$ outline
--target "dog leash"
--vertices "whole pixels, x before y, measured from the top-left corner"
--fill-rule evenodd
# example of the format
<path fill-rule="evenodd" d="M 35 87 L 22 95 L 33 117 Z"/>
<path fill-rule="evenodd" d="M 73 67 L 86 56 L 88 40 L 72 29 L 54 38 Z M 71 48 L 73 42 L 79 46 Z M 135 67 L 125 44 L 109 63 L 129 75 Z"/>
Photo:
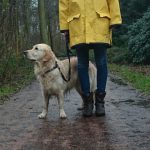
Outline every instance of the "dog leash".
<path fill-rule="evenodd" d="M 60 72 L 62 76 L 62 79 L 63 77 L 64 81 L 69 82 L 71 78 L 71 67 L 70 58 L 70 54 L 72 54 L 72 53 L 69 47 L 69 38 L 68 38 L 65 40 L 66 42 L 67 56 L 68 57 L 69 65 L 68 75 L 68 79 L 66 79 L 64 75 L 63 75 L 61 71 Z"/>
<path fill-rule="evenodd" d="M 72 54 L 71 50 L 69 48 L 69 43 L 68 39 L 66 39 L 66 43 L 67 55 L 69 63 L 68 77 L 68 79 L 65 77 L 60 68 L 56 60 L 55 64 L 56 65 L 52 68 L 46 71 L 44 74 L 46 74 L 56 69 L 57 67 L 64 81 L 69 82 L 71 78 L 71 67 L 70 58 L 70 54 Z M 43 74 L 43 76 L 44 76 L 44 75 Z"/>

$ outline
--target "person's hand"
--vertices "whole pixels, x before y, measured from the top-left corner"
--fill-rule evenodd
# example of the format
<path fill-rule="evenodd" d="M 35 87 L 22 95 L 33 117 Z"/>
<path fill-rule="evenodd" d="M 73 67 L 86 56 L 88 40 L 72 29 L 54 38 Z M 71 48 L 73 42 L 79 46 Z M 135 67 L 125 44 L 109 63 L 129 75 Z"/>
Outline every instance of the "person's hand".
<path fill-rule="evenodd" d="M 116 25 L 111 25 L 110 28 L 112 31 L 116 31 L 120 28 L 120 24 L 114 24 Z"/>
<path fill-rule="evenodd" d="M 69 43 L 69 30 L 65 30 L 67 31 L 64 31 L 64 35 L 67 42 Z"/>
<path fill-rule="evenodd" d="M 69 43 L 69 30 L 62 30 L 61 33 L 65 36 L 65 40 Z"/>

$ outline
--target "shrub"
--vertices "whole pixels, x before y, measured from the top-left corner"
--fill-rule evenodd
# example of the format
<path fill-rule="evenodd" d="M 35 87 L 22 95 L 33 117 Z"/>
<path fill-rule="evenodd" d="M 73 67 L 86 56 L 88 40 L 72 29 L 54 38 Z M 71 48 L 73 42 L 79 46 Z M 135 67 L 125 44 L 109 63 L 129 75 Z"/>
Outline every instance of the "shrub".
<path fill-rule="evenodd" d="M 130 62 L 129 59 L 130 57 L 128 55 L 128 50 L 126 48 L 120 47 L 113 47 L 109 49 L 108 50 L 108 62 L 111 63 L 121 64 L 125 64 Z"/>
<path fill-rule="evenodd" d="M 130 55 L 133 63 L 140 64 L 150 64 L 150 20 L 150 7 L 147 12 L 144 14 L 142 18 L 138 20 L 130 26 L 129 27 L 129 31 L 128 33 L 130 38 L 129 39 L 128 46 Z"/>

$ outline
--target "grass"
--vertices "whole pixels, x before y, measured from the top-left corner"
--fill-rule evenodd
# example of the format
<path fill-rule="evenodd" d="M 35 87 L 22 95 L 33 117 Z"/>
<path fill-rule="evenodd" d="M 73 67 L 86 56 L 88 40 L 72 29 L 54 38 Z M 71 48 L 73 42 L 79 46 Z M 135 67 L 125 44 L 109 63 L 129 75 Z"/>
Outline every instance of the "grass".
<path fill-rule="evenodd" d="M 8 95 L 9 94 L 14 92 L 14 88 L 7 85 L 6 85 L 0 88 L 0 97 L 3 97 Z"/>
<path fill-rule="evenodd" d="M 128 82 L 134 87 L 142 92 L 144 92 L 146 94 L 150 95 L 150 75 L 148 74 L 144 74 L 143 75 L 142 70 L 140 66 L 141 71 L 137 70 L 137 66 L 135 70 L 133 66 L 132 67 L 128 66 L 120 65 L 113 64 L 109 64 L 109 66 L 110 72 L 121 77 L 123 79 Z M 149 71 L 150 69 L 149 67 L 148 67 L 147 68 Z"/>
<path fill-rule="evenodd" d="M 34 78 L 34 77 L 33 73 L 28 73 L 28 75 L 26 71 L 26 74 L 23 75 L 19 77 L 14 81 L 10 83 L 4 84 L 4 85 L 0 87 L 0 104 L 3 104 L 5 100 L 7 100 L 10 94 L 12 94 L 18 91 L 26 85 L 30 83 Z"/>
<path fill-rule="evenodd" d="M 12 61 L 9 66 L 8 64 L 8 69 L 5 71 L 7 71 L 5 77 L 0 83 L 1 84 L 0 89 L 0 104 L 4 104 L 2 103 L 7 99 L 9 95 L 14 93 L 21 89 L 23 87 L 31 82 L 34 78 L 34 76 L 32 66 L 30 63 L 22 58 L 20 58 L 16 63 L 15 60 L 13 64 Z M 2 69 L 2 66 L 1 67 Z"/>
<path fill-rule="evenodd" d="M 3 104 L 5 100 L 7 100 L 10 95 L 18 91 L 26 85 L 30 83 L 34 78 L 33 74 L 31 72 L 30 76 L 29 74 L 24 74 L 24 78 L 22 75 L 22 77 L 17 79 L 17 80 L 12 83 L 6 84 L 0 87 L 0 104 Z"/>

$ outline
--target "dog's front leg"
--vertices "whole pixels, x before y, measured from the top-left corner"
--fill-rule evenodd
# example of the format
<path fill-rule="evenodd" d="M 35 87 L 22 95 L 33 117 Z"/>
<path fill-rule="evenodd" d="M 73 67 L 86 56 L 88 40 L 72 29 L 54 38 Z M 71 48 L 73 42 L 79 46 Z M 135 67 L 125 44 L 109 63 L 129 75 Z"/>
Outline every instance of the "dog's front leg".
<path fill-rule="evenodd" d="M 42 119 L 46 118 L 48 111 L 49 99 L 50 97 L 48 93 L 47 92 L 43 92 L 44 101 L 43 102 L 43 109 L 42 113 L 38 115 L 38 118 Z"/>
<path fill-rule="evenodd" d="M 60 113 L 60 118 L 65 119 L 67 117 L 65 112 L 64 109 L 64 93 L 65 92 L 61 91 L 58 96 L 58 100 Z"/>

